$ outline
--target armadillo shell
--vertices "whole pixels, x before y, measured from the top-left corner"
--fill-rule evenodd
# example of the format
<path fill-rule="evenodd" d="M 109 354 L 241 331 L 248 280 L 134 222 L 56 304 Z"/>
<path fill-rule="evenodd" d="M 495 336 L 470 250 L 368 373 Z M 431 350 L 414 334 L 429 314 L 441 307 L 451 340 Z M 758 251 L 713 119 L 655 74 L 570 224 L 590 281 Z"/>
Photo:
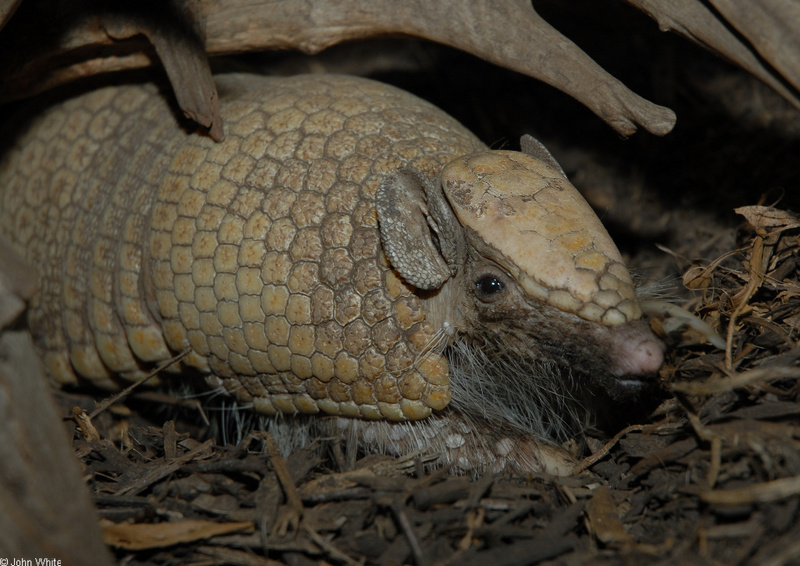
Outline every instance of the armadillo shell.
<path fill-rule="evenodd" d="M 618 250 L 597 216 L 580 194 L 560 172 L 532 156 L 510 151 L 487 151 L 464 156 L 447 165 L 442 173 L 443 188 L 461 223 L 470 229 L 496 252 L 496 260 L 511 273 L 530 296 L 590 321 L 610 325 L 616 325 L 642 317 L 633 283 Z"/>
<path fill-rule="evenodd" d="M 101 387 L 115 388 L 122 378 L 136 379 L 177 352 L 189 353 L 169 370 L 199 370 L 213 386 L 222 386 L 244 403 L 266 413 L 323 413 L 372 419 L 415 420 L 445 407 L 450 399 L 448 364 L 441 352 L 428 349 L 435 333 L 419 297 L 392 272 L 381 250 L 374 196 L 384 176 L 408 164 L 432 178 L 453 158 L 485 147 L 475 136 L 437 108 L 403 91 L 361 78 L 312 75 L 281 79 L 239 75 L 217 78 L 226 137 L 221 144 L 187 130 L 154 85 L 107 87 L 57 104 L 5 136 L 11 147 L 0 160 L 0 233 L 42 273 L 40 293 L 32 299 L 28 317 L 50 375 L 60 383 L 75 383 L 82 377 Z"/>

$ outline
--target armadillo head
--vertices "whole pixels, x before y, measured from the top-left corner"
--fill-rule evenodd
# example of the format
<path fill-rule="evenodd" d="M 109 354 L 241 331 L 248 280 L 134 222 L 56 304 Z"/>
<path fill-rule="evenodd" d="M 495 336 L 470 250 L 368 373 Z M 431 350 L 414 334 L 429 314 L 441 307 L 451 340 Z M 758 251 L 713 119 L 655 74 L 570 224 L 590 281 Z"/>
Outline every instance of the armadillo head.
<path fill-rule="evenodd" d="M 393 267 L 412 286 L 429 291 L 422 294 L 429 320 L 436 326 L 455 329 L 456 341 L 477 345 L 462 366 L 473 368 L 479 356 L 483 370 L 498 384 L 495 390 L 501 396 L 521 379 L 537 380 L 543 373 L 551 377 L 539 390 L 564 389 L 565 385 L 585 382 L 617 399 L 627 398 L 662 366 L 663 349 L 642 317 L 633 282 L 619 252 L 600 221 L 551 156 L 538 142 L 530 138 L 522 140 L 525 152 L 487 151 L 466 155 L 448 164 L 434 182 L 411 170 L 400 171 L 380 187 L 378 210 L 385 253 Z M 458 384 L 473 377 L 458 376 L 457 364 L 450 363 L 453 404 L 474 405 L 476 411 L 487 413 L 483 398 L 476 400 L 473 388 Z M 503 402 L 519 404 L 521 413 L 530 412 L 526 407 L 537 402 L 536 393 L 508 393 Z M 495 371 L 503 363 L 507 370 Z M 486 391 L 483 381 L 477 388 Z"/>
<path fill-rule="evenodd" d="M 618 250 L 593 210 L 561 172 L 548 163 L 527 154 L 507 151 L 491 151 L 464 156 L 447 165 L 441 175 L 441 182 L 447 197 L 460 223 L 486 244 L 494 260 L 511 274 L 524 291 L 530 296 L 588 321 L 614 326 L 639 319 L 642 315 L 632 280 Z"/>

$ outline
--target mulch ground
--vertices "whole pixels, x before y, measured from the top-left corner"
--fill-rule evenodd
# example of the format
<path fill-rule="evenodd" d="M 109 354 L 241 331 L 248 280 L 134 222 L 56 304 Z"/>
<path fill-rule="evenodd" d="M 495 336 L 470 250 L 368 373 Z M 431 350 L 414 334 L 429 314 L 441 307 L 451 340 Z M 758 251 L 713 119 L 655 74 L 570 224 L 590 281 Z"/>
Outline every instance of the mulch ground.
<path fill-rule="evenodd" d="M 800 325 L 800 219 L 789 211 L 799 206 L 800 114 L 756 81 L 682 40 L 659 33 L 652 21 L 620 6 L 603 17 L 544 14 L 637 92 L 678 111 L 677 129 L 662 140 L 642 133 L 624 141 L 577 103 L 539 83 L 440 47 L 411 43 L 366 44 L 335 49 L 314 60 L 300 57 L 248 61 L 292 71 L 304 65 L 369 74 L 421 94 L 463 121 L 492 146 L 514 145 L 521 133 L 532 132 L 547 145 L 600 214 L 636 272 L 660 285 L 672 302 L 696 314 L 719 335 L 714 346 L 708 334 L 670 319 L 651 322 L 670 347 L 660 378 L 664 399 L 653 412 L 612 430 L 592 431 L 582 445 L 580 471 L 569 478 L 492 476 L 465 479 L 409 459 L 369 456 L 351 465 L 332 440 L 323 451 L 299 451 L 283 459 L 266 435 L 255 431 L 231 446 L 206 438 L 197 409 L 179 410 L 162 398 L 154 404 L 169 407 L 159 416 L 143 421 L 144 392 L 92 419 L 96 436 L 75 433 L 75 446 L 104 524 L 104 536 L 123 564 L 395 564 L 520 565 L 540 562 L 555 564 L 788 564 L 800 562 L 800 426 L 798 329 Z M 67 397 L 63 405 L 84 404 L 91 412 L 92 400 Z"/>
<path fill-rule="evenodd" d="M 546 560 L 568 564 L 657 563 L 784 564 L 800 557 L 800 476 L 798 379 L 796 331 L 800 318 L 797 260 L 800 246 L 800 218 L 773 208 L 752 207 L 745 211 L 755 224 L 742 229 L 743 246 L 711 261 L 694 264 L 685 273 L 684 285 L 698 291 L 686 304 L 722 335 L 724 349 L 710 346 L 706 335 L 693 329 L 669 334 L 676 341 L 661 375 L 667 398 L 647 420 L 627 427 L 612 438 L 588 438 L 589 451 L 574 477 L 456 477 L 443 470 L 432 471 L 413 458 L 366 457 L 349 468 L 334 457 L 322 458 L 317 450 L 299 451 L 284 460 L 264 434 L 254 431 L 236 446 L 223 446 L 176 432 L 174 420 L 161 427 L 131 424 L 136 418 L 124 406 L 94 420 L 107 430 L 90 440 L 76 434 L 75 449 L 81 457 L 105 525 L 103 533 L 124 563 L 257 564 L 530 564 Z"/>

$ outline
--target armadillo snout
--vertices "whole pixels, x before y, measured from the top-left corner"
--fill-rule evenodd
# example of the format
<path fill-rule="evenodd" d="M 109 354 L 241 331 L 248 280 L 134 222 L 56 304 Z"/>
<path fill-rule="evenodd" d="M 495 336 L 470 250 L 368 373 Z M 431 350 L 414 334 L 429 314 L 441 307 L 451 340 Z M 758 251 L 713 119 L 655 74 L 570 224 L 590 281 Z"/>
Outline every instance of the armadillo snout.
<path fill-rule="evenodd" d="M 614 342 L 615 348 L 612 352 L 614 358 L 618 363 L 614 373 L 618 376 L 645 376 L 655 374 L 662 366 L 664 359 L 664 345 L 650 333 L 642 332 L 642 335 L 633 337 L 618 337 Z"/>

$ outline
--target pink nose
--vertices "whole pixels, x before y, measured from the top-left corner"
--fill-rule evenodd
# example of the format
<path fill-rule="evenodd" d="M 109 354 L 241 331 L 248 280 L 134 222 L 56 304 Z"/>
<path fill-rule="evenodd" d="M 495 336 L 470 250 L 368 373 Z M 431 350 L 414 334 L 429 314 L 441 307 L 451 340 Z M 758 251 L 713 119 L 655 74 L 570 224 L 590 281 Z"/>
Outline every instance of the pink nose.
<path fill-rule="evenodd" d="M 629 376 L 653 374 L 659 370 L 664 360 L 663 345 L 649 331 L 643 336 L 620 336 L 615 340 L 617 348 L 613 355 L 616 362 L 616 369 L 615 374 L 619 376 Z"/>

